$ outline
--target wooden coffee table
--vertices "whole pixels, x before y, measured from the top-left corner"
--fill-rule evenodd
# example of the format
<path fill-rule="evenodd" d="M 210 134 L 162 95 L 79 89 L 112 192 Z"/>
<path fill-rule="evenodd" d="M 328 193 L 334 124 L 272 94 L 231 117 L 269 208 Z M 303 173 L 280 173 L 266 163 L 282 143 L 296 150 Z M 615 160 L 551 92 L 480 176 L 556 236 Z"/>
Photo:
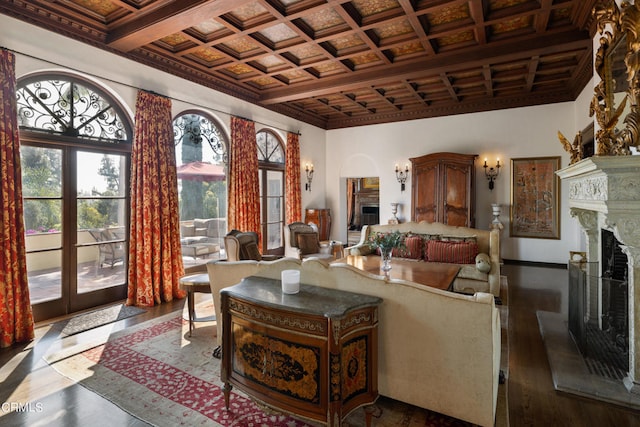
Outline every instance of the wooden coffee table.
<path fill-rule="evenodd" d="M 392 269 L 386 272 L 381 270 L 381 257 L 376 255 L 368 256 L 361 256 L 349 255 L 349 256 L 339 259 L 331 263 L 332 265 L 339 264 L 347 264 L 372 274 L 384 276 L 394 279 L 404 280 L 443 290 L 451 290 L 454 281 L 460 269 L 456 264 L 435 263 L 397 258 L 391 261 Z"/>

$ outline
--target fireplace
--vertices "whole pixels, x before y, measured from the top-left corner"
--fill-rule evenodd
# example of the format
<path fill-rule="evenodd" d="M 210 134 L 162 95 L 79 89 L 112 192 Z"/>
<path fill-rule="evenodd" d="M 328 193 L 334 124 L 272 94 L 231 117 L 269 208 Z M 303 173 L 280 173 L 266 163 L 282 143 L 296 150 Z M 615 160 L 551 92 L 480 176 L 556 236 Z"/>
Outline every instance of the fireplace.
<path fill-rule="evenodd" d="M 378 191 L 364 191 L 360 190 L 355 195 L 355 216 L 353 224 L 354 224 L 356 229 L 360 230 L 365 225 L 379 224 L 379 195 Z"/>
<path fill-rule="evenodd" d="M 598 274 L 601 263 L 594 262 L 570 261 L 569 266 L 569 291 L 568 328 L 591 374 L 614 380 L 622 381 L 629 369 L 629 335 L 628 312 L 628 284 L 626 280 L 620 280 Z M 626 269 L 626 257 L 623 253 L 624 260 L 620 258 Z M 611 251 L 615 251 L 615 246 L 610 246 Z M 603 260 L 607 259 L 603 251 Z M 609 232 L 603 229 L 603 234 Z"/>
<path fill-rule="evenodd" d="M 580 161 L 557 172 L 559 176 L 569 184 L 569 205 L 571 215 L 577 218 L 586 236 L 587 262 L 580 266 L 582 272 L 576 273 L 574 263 L 570 263 L 570 281 L 574 281 L 576 274 L 581 275 L 584 286 L 579 297 L 585 311 L 581 314 L 575 314 L 575 303 L 568 323 L 574 323 L 584 315 L 586 334 L 588 327 L 595 326 L 606 334 L 623 353 L 626 362 L 623 382 L 627 390 L 633 394 L 640 394 L 640 340 L 636 338 L 640 331 L 640 300 L 640 156 L 594 156 Z M 570 300 L 577 291 L 570 287 Z M 578 343 L 583 338 L 575 338 Z M 584 342 L 577 344 L 584 346 Z"/>
<path fill-rule="evenodd" d="M 379 205 L 363 205 L 361 208 L 361 225 L 372 225 L 379 224 Z"/>

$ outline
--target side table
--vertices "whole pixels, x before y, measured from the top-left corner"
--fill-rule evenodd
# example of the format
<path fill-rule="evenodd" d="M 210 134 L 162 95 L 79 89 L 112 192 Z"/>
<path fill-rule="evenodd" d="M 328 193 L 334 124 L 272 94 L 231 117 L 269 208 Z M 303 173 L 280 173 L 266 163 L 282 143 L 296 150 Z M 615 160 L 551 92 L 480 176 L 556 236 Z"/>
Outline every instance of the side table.
<path fill-rule="evenodd" d="M 208 273 L 200 273 L 196 274 L 185 275 L 179 279 L 179 288 L 187 292 L 187 299 L 189 323 L 189 336 L 191 336 L 195 321 L 214 321 L 216 316 L 212 316 L 201 318 L 197 318 L 195 314 L 194 293 L 197 292 L 211 294 L 211 290 Z"/>
<path fill-rule="evenodd" d="M 344 244 L 339 241 L 331 240 L 329 241 L 321 241 L 321 247 L 326 247 L 329 254 L 333 255 L 334 259 L 339 259 L 344 257 Z"/>
<path fill-rule="evenodd" d="M 343 242 L 339 241 L 331 241 L 330 243 L 332 247 L 332 252 L 334 256 L 335 259 L 339 259 L 344 257 L 344 246 Z"/>

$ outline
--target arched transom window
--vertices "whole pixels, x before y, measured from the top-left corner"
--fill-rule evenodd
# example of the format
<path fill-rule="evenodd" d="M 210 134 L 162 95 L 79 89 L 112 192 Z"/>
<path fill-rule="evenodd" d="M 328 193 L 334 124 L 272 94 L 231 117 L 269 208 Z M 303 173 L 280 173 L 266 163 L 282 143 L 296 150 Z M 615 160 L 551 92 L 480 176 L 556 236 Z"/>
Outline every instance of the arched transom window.
<path fill-rule="evenodd" d="M 132 133 L 131 128 L 121 107 L 97 88 L 84 82 L 67 75 L 47 75 L 45 80 L 42 76 L 34 76 L 22 81 L 17 91 L 17 95 L 19 122 L 21 129 L 28 130 L 45 131 L 49 133 L 64 136 L 98 139 L 102 142 L 122 142 L 130 140 Z"/>

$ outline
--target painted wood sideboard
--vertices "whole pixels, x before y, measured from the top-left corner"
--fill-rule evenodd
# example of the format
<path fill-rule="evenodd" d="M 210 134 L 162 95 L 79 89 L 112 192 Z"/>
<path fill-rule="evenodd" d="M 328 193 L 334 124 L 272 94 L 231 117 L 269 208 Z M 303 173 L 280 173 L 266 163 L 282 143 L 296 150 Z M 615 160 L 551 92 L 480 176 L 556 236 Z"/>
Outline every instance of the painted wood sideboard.
<path fill-rule="evenodd" d="M 221 300 L 223 323 L 223 350 L 221 378 L 224 383 L 225 403 L 228 411 L 231 388 L 235 386 L 255 399 L 273 408 L 305 418 L 322 422 L 330 426 L 339 426 L 347 415 L 359 407 L 372 405 L 378 397 L 377 374 L 378 307 L 382 300 L 378 297 L 301 284 L 299 293 L 291 295 L 282 293 L 280 280 L 249 276 L 236 285 L 221 290 Z M 369 411 L 365 410 L 366 425 L 370 425 L 371 417 Z"/>

